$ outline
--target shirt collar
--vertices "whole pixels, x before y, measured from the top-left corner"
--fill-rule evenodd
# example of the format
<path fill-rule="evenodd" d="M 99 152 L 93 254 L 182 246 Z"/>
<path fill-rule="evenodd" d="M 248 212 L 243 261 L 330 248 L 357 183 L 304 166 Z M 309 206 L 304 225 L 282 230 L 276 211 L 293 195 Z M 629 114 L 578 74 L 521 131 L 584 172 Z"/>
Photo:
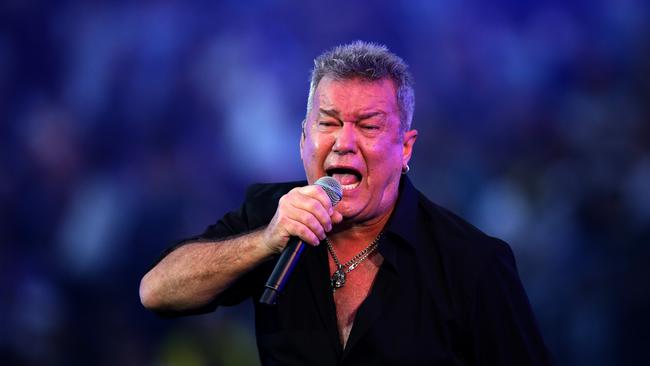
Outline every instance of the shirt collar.
<path fill-rule="evenodd" d="M 380 243 L 379 249 L 383 256 L 393 265 L 397 268 L 398 262 L 396 256 L 396 250 L 395 245 L 399 242 L 404 243 L 411 249 L 417 249 L 418 242 L 417 239 L 417 221 L 419 193 L 410 181 L 410 180 L 405 174 L 400 181 L 398 198 L 391 216 L 384 230 L 385 234 Z"/>

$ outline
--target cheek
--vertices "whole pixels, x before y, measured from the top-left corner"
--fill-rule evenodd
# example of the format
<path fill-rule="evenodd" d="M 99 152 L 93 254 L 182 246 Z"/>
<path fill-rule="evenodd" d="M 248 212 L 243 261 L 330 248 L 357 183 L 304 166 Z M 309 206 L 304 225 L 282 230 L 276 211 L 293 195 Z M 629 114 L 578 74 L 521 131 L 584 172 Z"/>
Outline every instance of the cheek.
<path fill-rule="evenodd" d="M 317 158 L 319 150 L 319 148 L 318 144 L 311 144 L 307 147 L 306 152 L 306 154 L 309 159 L 313 159 Z"/>
<path fill-rule="evenodd" d="M 321 163 L 325 158 L 327 154 L 327 151 L 321 141 L 309 138 L 304 141 L 302 152 L 302 157 L 305 168 L 310 169 L 317 169 L 316 167 L 322 165 Z"/>
<path fill-rule="evenodd" d="M 390 141 L 383 140 L 381 141 L 370 142 L 364 146 L 364 156 L 367 166 L 369 174 L 375 173 L 381 175 L 382 179 L 388 177 L 388 173 L 397 167 L 401 168 L 401 145 Z"/>
<path fill-rule="evenodd" d="M 396 155 L 401 154 L 401 145 L 394 142 L 390 140 L 384 139 L 378 139 L 374 140 L 365 141 L 363 149 L 368 157 L 373 156 L 371 157 L 383 158 L 380 160 L 390 160 Z"/>
<path fill-rule="evenodd" d="M 309 155 L 313 158 L 320 156 L 324 156 L 328 154 L 333 144 L 333 139 L 328 136 L 322 136 L 315 138 L 310 138 L 307 142 L 305 146 L 307 154 L 305 155 Z"/>

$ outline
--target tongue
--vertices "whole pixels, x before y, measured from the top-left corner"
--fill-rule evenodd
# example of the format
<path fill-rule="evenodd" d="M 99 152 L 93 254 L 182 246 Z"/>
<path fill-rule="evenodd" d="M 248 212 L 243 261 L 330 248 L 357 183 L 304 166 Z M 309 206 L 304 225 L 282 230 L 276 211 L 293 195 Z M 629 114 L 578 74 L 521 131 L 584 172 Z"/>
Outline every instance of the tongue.
<path fill-rule="evenodd" d="M 343 185 L 348 185 L 357 183 L 358 181 L 357 177 L 353 174 L 345 174 L 337 173 L 332 175 L 337 181 Z"/>

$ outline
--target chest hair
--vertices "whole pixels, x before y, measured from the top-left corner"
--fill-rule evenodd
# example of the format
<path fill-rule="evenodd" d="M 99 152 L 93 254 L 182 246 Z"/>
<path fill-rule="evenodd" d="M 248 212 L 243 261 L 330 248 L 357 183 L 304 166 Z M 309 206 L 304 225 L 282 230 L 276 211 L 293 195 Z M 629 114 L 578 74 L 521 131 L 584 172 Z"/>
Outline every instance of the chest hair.
<path fill-rule="evenodd" d="M 381 265 L 383 261 L 383 257 L 376 251 L 357 267 L 352 271 L 346 274 L 346 282 L 344 286 L 336 290 L 333 295 L 336 307 L 337 323 L 338 331 L 341 344 L 345 347 L 353 325 L 356 314 L 360 306 L 367 297 Z M 336 266 L 330 255 L 329 260 L 330 277 L 335 272 Z"/>

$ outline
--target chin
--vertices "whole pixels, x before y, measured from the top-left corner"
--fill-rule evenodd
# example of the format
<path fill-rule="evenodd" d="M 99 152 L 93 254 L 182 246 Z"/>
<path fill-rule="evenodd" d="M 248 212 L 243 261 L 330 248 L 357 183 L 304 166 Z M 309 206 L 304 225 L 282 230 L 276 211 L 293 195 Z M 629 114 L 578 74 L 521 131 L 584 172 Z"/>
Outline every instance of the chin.
<path fill-rule="evenodd" d="M 345 219 L 353 215 L 353 212 L 351 207 L 345 203 L 346 202 L 340 201 L 336 206 L 335 210 L 340 213 L 343 217 Z"/>
<path fill-rule="evenodd" d="M 345 202 L 345 197 L 344 200 L 339 203 L 336 207 L 336 210 L 343 216 L 344 220 L 348 220 L 357 217 L 361 214 L 363 210 L 362 205 L 356 202 Z"/>

